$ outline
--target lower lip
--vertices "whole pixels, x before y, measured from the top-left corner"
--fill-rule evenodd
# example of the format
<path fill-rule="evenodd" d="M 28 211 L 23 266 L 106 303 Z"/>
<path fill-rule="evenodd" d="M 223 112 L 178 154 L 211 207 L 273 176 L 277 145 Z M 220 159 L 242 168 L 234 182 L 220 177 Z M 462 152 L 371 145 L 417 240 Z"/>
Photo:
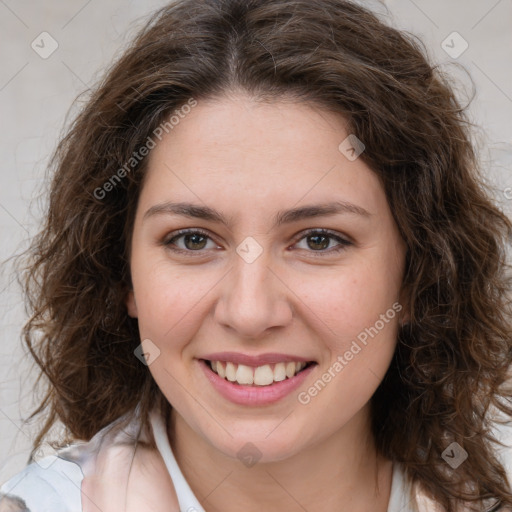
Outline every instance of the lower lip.
<path fill-rule="evenodd" d="M 313 364 L 300 372 L 293 377 L 272 384 L 267 386 L 255 386 L 235 384 L 221 377 L 210 368 L 207 362 L 203 360 L 199 360 L 200 365 L 208 380 L 219 393 L 225 398 L 236 404 L 243 405 L 260 406 L 274 403 L 278 401 L 291 393 L 299 387 L 317 365 Z"/>

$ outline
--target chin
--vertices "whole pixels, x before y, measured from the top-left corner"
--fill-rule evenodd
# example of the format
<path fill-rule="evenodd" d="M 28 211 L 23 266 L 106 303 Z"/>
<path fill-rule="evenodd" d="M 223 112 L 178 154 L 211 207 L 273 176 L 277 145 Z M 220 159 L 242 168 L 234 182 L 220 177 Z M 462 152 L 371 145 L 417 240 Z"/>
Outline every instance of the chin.
<path fill-rule="evenodd" d="M 228 457 L 239 460 L 249 468 L 255 463 L 270 463 L 282 461 L 292 457 L 306 448 L 305 440 L 303 435 L 293 436 L 290 432 L 289 428 L 284 428 L 279 432 L 279 427 L 269 435 L 272 429 L 262 432 L 262 428 L 253 430 L 247 429 L 231 437 L 227 435 L 219 439 L 206 438 L 208 442 L 212 447 L 221 452 Z"/>

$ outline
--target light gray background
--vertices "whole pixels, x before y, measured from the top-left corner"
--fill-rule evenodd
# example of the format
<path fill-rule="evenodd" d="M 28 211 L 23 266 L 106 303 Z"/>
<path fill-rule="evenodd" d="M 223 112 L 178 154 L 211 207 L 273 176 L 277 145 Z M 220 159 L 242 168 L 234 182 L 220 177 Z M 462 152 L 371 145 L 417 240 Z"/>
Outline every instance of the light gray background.
<path fill-rule="evenodd" d="M 44 178 L 45 165 L 62 131 L 73 100 L 100 76 L 103 69 L 122 49 L 141 26 L 146 15 L 167 2 L 156 0 L 74 0 L 68 1 L 0 0 L 0 135 L 1 154 L 0 169 L 0 262 L 25 248 L 30 236 L 36 233 L 47 184 Z M 512 178 L 512 0 L 386 0 L 394 25 L 417 34 L 426 42 L 431 56 L 469 88 L 470 83 L 466 75 L 452 63 L 462 64 L 469 72 L 475 84 L 477 95 L 470 108 L 471 118 L 482 128 L 478 133 L 478 142 L 489 183 L 494 186 L 496 199 L 508 215 L 512 212 Z M 20 341 L 20 330 L 25 318 L 23 303 L 11 267 L 3 263 L 0 277 L 0 483 L 25 466 L 35 425 L 24 425 L 22 421 L 38 399 L 32 390 L 34 373 Z M 56 51 L 45 60 L 31 48 L 33 40 L 42 47 L 41 32 L 47 32 L 59 43 Z M 442 43 L 453 47 L 452 52 L 461 48 L 458 36 L 450 36 L 456 30 L 470 46 L 460 57 L 452 58 L 442 49 Z M 383 12 L 377 1 L 361 0 L 363 4 L 376 7 Z M 45 39 L 45 49 L 50 41 Z"/>

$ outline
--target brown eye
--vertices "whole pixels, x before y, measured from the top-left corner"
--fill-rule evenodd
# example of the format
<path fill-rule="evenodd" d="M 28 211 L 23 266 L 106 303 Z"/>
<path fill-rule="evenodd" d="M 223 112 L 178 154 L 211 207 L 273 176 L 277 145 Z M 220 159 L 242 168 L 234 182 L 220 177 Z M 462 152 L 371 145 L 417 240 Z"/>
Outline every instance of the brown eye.
<path fill-rule="evenodd" d="M 183 230 L 164 241 L 164 245 L 175 252 L 199 252 L 205 249 L 218 247 L 213 242 L 208 234 L 204 232 L 196 230 Z M 207 247 L 208 241 L 212 242 L 213 247 Z"/>
<path fill-rule="evenodd" d="M 311 235 L 307 237 L 308 243 L 308 245 L 311 249 L 320 250 L 328 249 L 330 241 L 328 237 L 324 235 Z M 308 242 L 310 241 L 311 243 Z"/>
<path fill-rule="evenodd" d="M 298 247 L 313 253 L 330 254 L 344 250 L 353 243 L 338 235 L 326 230 L 310 230 L 309 232 L 303 233 L 299 241 L 306 240 L 306 247 Z"/>
<path fill-rule="evenodd" d="M 184 244 L 187 249 L 196 250 L 205 248 L 206 242 L 206 237 L 200 234 L 194 233 L 196 234 L 191 234 L 183 235 Z"/>

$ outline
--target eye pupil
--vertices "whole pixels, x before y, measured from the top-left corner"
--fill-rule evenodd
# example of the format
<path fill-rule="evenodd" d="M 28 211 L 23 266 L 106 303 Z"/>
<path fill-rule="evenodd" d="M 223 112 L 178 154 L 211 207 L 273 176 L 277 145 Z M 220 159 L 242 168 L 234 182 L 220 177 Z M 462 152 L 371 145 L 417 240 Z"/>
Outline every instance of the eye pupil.
<path fill-rule="evenodd" d="M 188 249 L 200 249 L 204 248 L 206 237 L 203 235 L 195 233 L 191 234 L 188 234 L 184 236 L 184 242 Z M 201 246 L 199 247 L 189 247 L 188 242 L 191 241 L 192 239 L 192 244 L 198 244 Z M 203 239 L 203 240 L 202 244 L 197 240 L 199 239 Z"/>
<path fill-rule="evenodd" d="M 329 238 L 324 235 L 312 235 L 307 238 L 310 240 L 316 240 L 312 243 L 321 246 L 315 248 L 318 249 L 324 249 L 328 247 L 329 245 Z M 316 247 L 313 247 L 308 242 L 308 244 L 312 249 Z M 323 239 L 323 243 L 318 240 Z"/>

